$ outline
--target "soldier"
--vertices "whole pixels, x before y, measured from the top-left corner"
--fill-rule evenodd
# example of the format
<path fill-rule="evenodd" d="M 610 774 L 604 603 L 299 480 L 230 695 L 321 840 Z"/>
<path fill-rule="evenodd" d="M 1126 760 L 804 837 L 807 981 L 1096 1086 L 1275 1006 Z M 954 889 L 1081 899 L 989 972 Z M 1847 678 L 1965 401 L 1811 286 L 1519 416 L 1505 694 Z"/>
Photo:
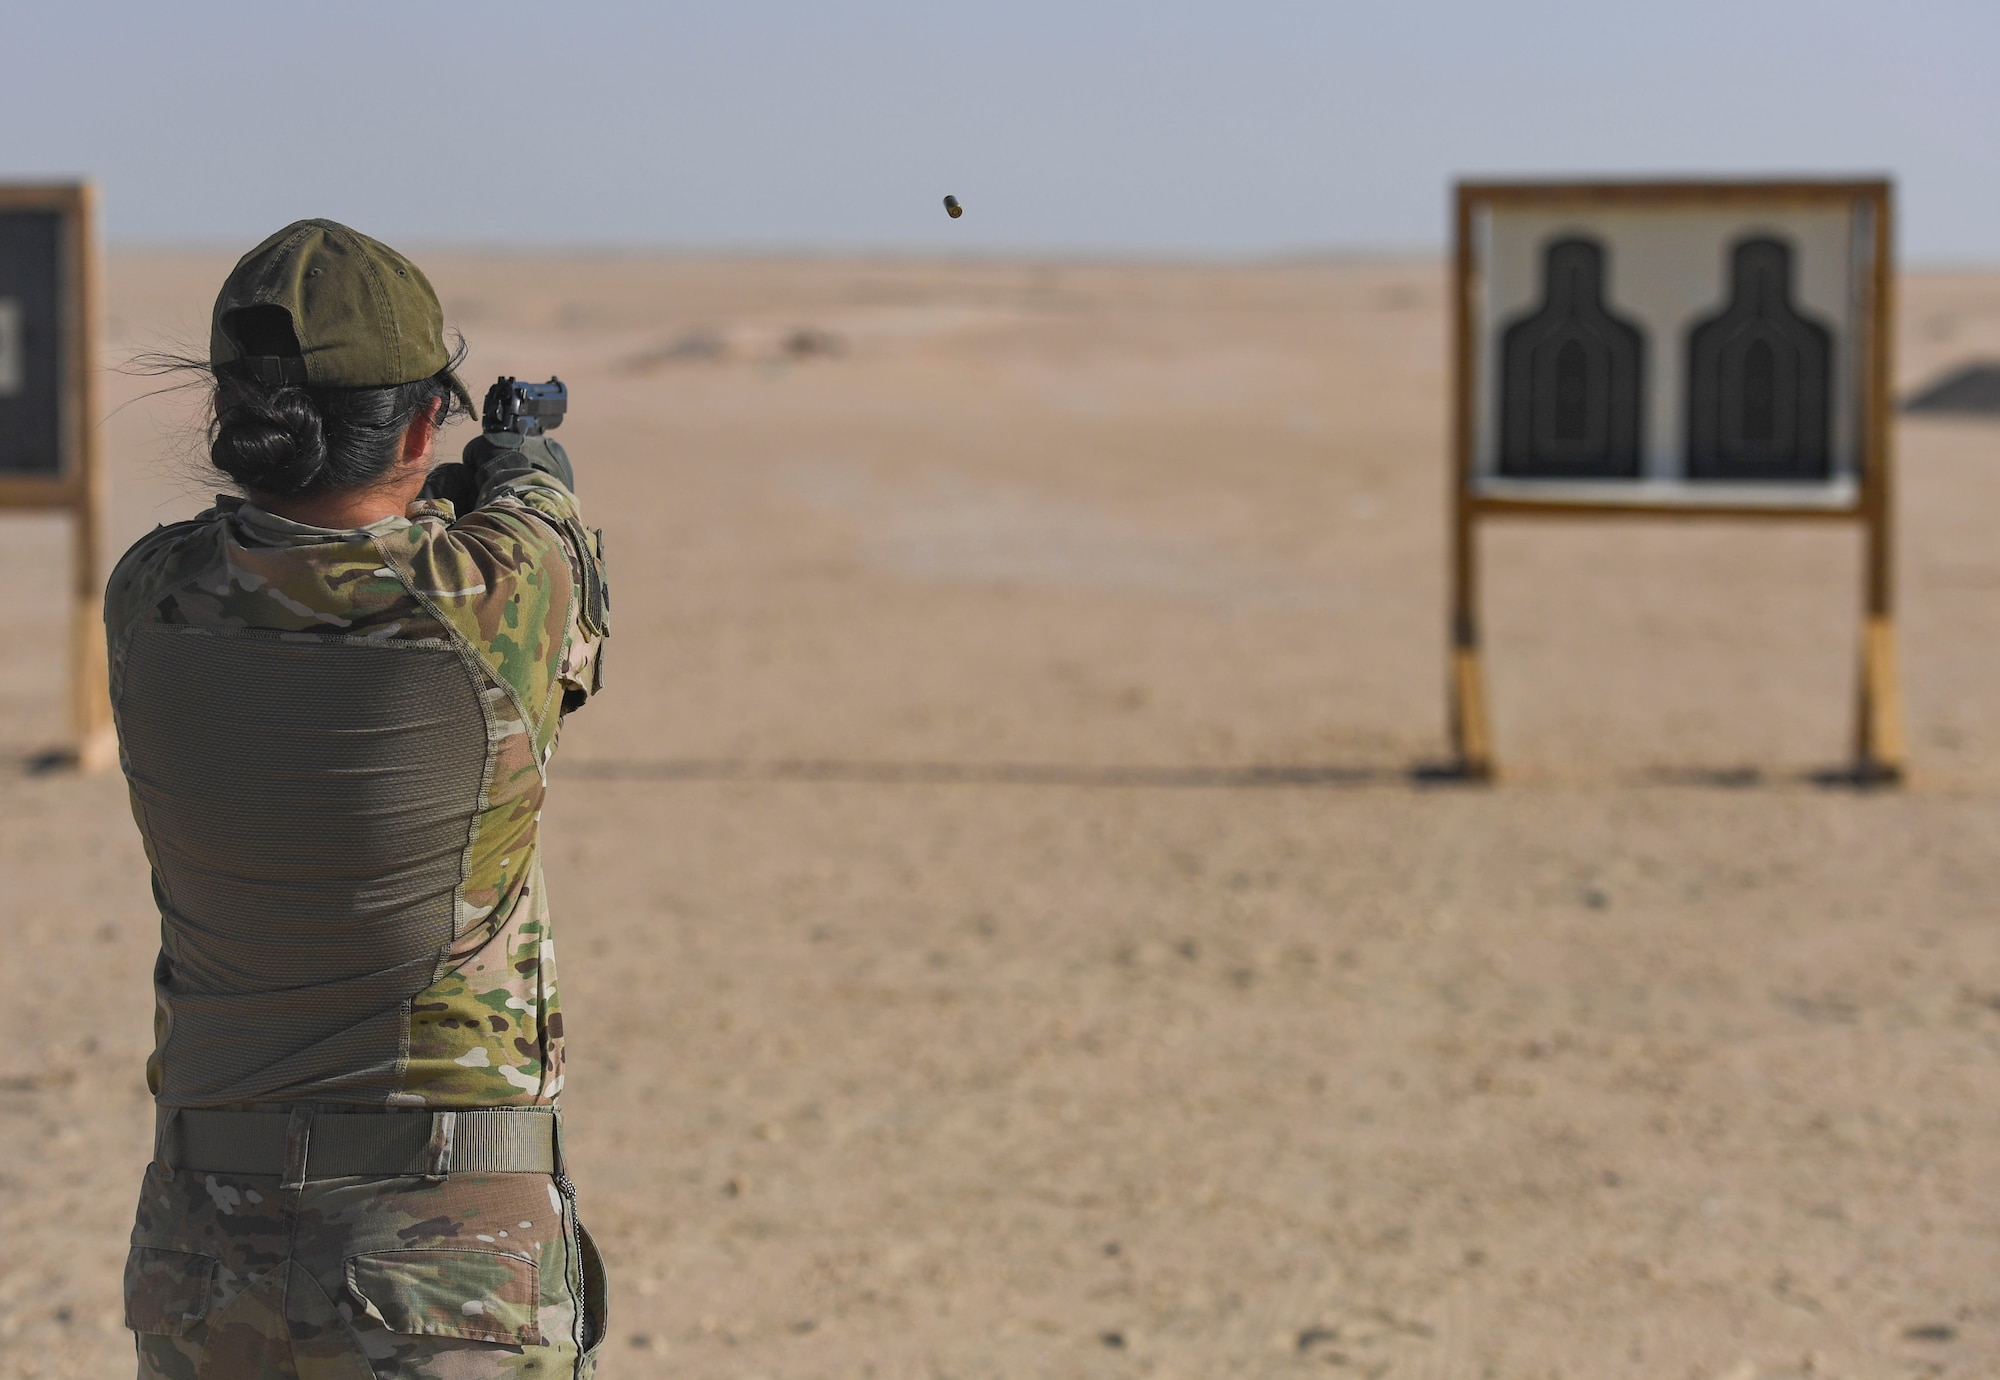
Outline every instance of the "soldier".
<path fill-rule="evenodd" d="M 607 608 L 600 535 L 582 526 L 568 456 L 547 438 L 488 432 L 432 473 L 433 442 L 445 421 L 470 409 L 432 287 L 417 266 L 385 245 L 331 221 L 288 225 L 241 259 L 216 299 L 207 373 L 215 391 L 209 455 L 243 492 L 138 541 L 110 577 L 105 612 L 121 757 L 162 917 L 155 1048 L 147 1073 L 159 1112 L 124 1284 L 142 1380 L 590 1375 L 604 1328 L 604 1275 L 564 1169 L 556 1104 L 563 1080 L 562 1027 L 537 832 L 560 721 L 599 689 Z"/>

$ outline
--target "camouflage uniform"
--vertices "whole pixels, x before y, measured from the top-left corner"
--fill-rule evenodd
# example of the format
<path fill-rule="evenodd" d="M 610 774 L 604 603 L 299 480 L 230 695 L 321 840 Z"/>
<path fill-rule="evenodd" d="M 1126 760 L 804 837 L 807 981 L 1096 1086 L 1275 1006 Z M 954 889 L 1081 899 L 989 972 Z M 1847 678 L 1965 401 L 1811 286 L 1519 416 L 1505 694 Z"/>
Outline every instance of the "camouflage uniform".
<path fill-rule="evenodd" d="M 456 1175 L 441 1180 L 350 1178 L 308 1183 L 302 1190 L 280 1191 L 276 1177 L 167 1172 L 155 1163 L 145 1178 L 125 1283 L 128 1325 L 137 1330 L 141 1380 L 202 1380 L 206 1377 L 294 1377 L 298 1380 L 481 1380 L 494 1376 L 567 1377 L 591 1373 L 578 1357 L 573 1217 L 549 1178 L 524 1174 Z"/>
<path fill-rule="evenodd" d="M 164 920 L 150 1086 L 163 1109 L 262 1109 L 317 1105 L 384 1110 L 552 1106 L 563 1084 L 563 1034 L 537 833 L 548 768 L 562 718 L 599 688 L 607 616 L 600 535 L 583 527 L 560 448 L 538 438 L 486 437 L 468 513 L 443 498 L 421 497 L 406 513 L 348 533 L 302 526 L 229 496 L 196 519 L 156 529 L 127 552 L 108 583 L 106 621 L 123 757 Z M 559 1172 L 327 1179 L 280 1187 L 279 1175 L 221 1175 L 154 1163 L 145 1180 L 127 1273 L 128 1324 L 138 1331 L 142 1378 L 587 1375 L 602 1326 L 600 1273 Z M 231 839 L 257 837 L 272 858 L 295 846 L 300 831 L 270 833 L 273 812 L 313 819 L 313 782 L 304 798 L 177 797 L 204 766 L 175 752 L 298 706 L 213 703 L 214 689 L 162 718 L 156 704 L 186 690 L 187 670 L 299 650 L 420 651 L 471 676 L 464 715 L 480 755 L 452 849 L 422 864 L 451 874 L 412 900 L 369 906 L 394 887 L 362 860 L 302 883 L 260 857 L 231 854 Z M 358 916 L 354 932 L 296 922 L 331 895 Z M 383 768 L 422 776 L 421 738 Z M 421 946 L 393 963 L 370 959 L 368 944 L 409 945 Z M 356 835 L 392 839 L 407 833 L 394 818 Z M 379 799 L 399 809 L 420 797 L 399 786 Z"/>

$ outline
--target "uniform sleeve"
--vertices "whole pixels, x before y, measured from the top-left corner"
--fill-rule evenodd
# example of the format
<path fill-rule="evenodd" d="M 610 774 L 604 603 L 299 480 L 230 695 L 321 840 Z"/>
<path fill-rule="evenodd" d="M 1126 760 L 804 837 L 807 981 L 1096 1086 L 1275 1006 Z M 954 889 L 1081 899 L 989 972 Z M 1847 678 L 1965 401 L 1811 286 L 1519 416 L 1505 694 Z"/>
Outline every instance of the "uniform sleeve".
<path fill-rule="evenodd" d="M 560 670 L 563 712 L 574 710 L 602 688 L 602 652 L 609 635 L 609 590 L 605 575 L 603 529 L 585 526 L 569 474 L 568 458 L 550 442 L 549 448 L 562 460 L 561 475 L 521 458 L 503 457 L 488 465 L 480 475 L 479 504 L 471 518 L 497 511 L 521 512 L 540 520 L 559 535 L 572 580 L 572 610 L 567 630 L 569 651 Z"/>
<path fill-rule="evenodd" d="M 106 582 L 104 611 L 108 634 L 115 637 L 138 616 L 152 611 L 167 589 L 191 576 L 182 549 L 188 541 L 209 528 L 216 511 L 212 509 L 195 518 L 155 528 L 132 545 L 118 560 Z"/>
<path fill-rule="evenodd" d="M 133 623 L 147 617 L 171 619 L 171 592 L 194 577 L 202 567 L 200 560 L 190 562 L 186 548 L 208 530 L 214 513 L 212 509 L 196 518 L 156 528 L 141 538 L 120 558 L 107 580 L 104 596 L 103 619 L 109 656 L 114 702 L 122 683 L 124 635 Z M 212 555 L 213 542 L 202 544 L 201 556 Z"/>
<path fill-rule="evenodd" d="M 406 555 L 412 592 L 459 634 L 495 673 L 543 757 L 552 746 L 559 720 L 602 688 L 602 650 L 608 635 L 608 592 L 604 583 L 602 534 L 584 526 L 574 493 L 562 479 L 509 456 L 481 469 L 475 507 L 461 516 L 442 503 L 420 501 L 412 510 L 412 543 Z"/>

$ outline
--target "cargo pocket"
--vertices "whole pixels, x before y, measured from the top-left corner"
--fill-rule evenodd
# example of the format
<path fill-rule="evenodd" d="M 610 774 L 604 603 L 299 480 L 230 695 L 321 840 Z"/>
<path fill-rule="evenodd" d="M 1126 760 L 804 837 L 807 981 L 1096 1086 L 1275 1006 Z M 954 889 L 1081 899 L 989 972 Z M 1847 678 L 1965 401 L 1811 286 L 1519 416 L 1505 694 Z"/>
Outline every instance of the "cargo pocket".
<path fill-rule="evenodd" d="M 421 1249 L 380 1252 L 353 1256 L 346 1261 L 346 1287 L 369 1316 L 391 1332 L 407 1335 L 454 1337 L 526 1346 L 543 1344 L 537 1313 L 538 1279 L 536 1262 L 522 1256 L 477 1250 Z"/>
<path fill-rule="evenodd" d="M 124 1276 L 125 1325 L 138 1334 L 178 1336 L 201 1322 L 208 1310 L 217 1261 L 211 1257 L 175 1250 L 135 1246 L 129 1253 Z"/>

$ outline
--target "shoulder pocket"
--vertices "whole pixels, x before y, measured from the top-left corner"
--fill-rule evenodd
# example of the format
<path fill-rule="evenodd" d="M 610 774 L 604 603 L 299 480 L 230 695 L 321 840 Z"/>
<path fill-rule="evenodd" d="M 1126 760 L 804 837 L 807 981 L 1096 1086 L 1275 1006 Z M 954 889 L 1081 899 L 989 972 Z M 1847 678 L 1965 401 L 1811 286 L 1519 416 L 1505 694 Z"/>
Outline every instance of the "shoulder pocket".
<path fill-rule="evenodd" d="M 202 1320 L 208 1311 L 216 1259 L 196 1254 L 152 1247 L 134 1247 L 129 1253 L 124 1276 L 125 1321 L 128 1328 L 142 1335 L 182 1335 Z"/>
<path fill-rule="evenodd" d="M 434 1249 L 378 1252 L 350 1257 L 346 1262 L 346 1285 L 367 1314 L 388 1330 L 398 1334 L 468 1338 L 525 1346 L 543 1344 L 537 1313 L 539 1290 L 536 1262 L 522 1256 L 477 1250 Z"/>
<path fill-rule="evenodd" d="M 587 529 L 573 516 L 561 523 L 565 536 L 577 555 L 576 574 L 579 585 L 578 622 L 585 636 L 603 638 L 609 635 L 608 621 L 610 598 L 606 575 L 603 529 Z"/>

